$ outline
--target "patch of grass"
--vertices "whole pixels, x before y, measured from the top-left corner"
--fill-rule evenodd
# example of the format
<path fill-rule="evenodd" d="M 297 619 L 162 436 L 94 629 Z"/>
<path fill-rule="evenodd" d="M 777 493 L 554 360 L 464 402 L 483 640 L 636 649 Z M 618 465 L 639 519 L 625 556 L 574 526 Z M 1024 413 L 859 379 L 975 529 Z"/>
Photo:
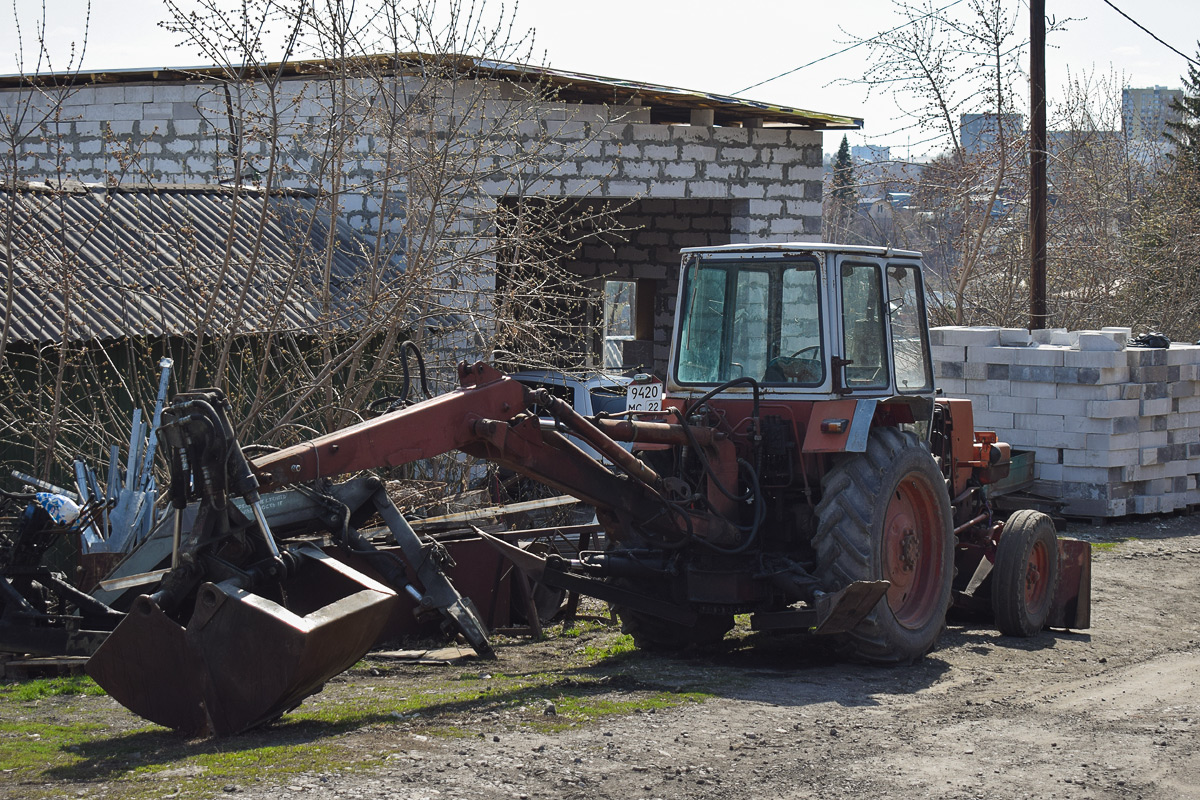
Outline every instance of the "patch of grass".
<path fill-rule="evenodd" d="M 16 701 L 32 701 L 48 697 L 67 695 L 91 695 L 98 696 L 106 694 L 90 677 L 81 675 L 27 680 L 0 687 L 0 699 Z"/>
<path fill-rule="evenodd" d="M 1093 542 L 1091 545 L 1092 549 L 1096 551 L 1111 551 L 1115 549 L 1124 542 L 1115 541 L 1111 542 Z"/>
<path fill-rule="evenodd" d="M 624 654 L 637 651 L 632 636 L 628 634 L 621 634 L 611 641 L 598 645 L 588 644 L 583 651 L 585 656 L 590 660 L 597 661 L 609 659 Z"/>
<path fill-rule="evenodd" d="M 360 747 L 364 736 L 406 737 L 409 731 L 448 740 L 478 735 L 477 719 L 488 718 L 489 726 L 554 732 L 588 725 L 610 716 L 660 710 L 708 698 L 706 694 L 645 684 L 622 666 L 622 659 L 635 658 L 632 638 L 601 625 L 602 630 L 588 634 L 565 667 L 525 673 L 492 672 L 493 665 L 442 672 L 439 678 L 407 681 L 403 668 L 384 680 L 346 680 L 333 684 L 269 727 L 225 739 L 191 740 L 152 724 L 132 730 L 114 730 L 108 717 L 89 713 L 110 703 L 89 678 L 60 678 L 25 682 L 0 689 L 0 761 L 4 783 L 20 793 L 0 795 L 45 800 L 106 789 L 110 796 L 140 800 L 169 796 L 182 800 L 208 800 L 222 796 L 226 786 L 270 785 L 299 777 L 376 769 L 389 755 Z M 544 713 L 552 702 L 556 713 Z M 360 663 L 365 672 L 373 662 Z"/>

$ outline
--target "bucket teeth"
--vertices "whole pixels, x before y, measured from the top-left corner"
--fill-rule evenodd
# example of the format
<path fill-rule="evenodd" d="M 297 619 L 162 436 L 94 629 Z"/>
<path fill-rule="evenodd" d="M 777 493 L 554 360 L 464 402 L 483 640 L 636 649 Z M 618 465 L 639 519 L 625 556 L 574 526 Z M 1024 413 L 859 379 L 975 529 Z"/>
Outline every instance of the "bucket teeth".
<path fill-rule="evenodd" d="M 116 700 L 141 717 L 186 734 L 228 736 L 271 721 L 297 706 L 306 697 L 320 690 L 326 681 L 354 664 L 374 644 L 395 608 L 396 594 L 385 586 L 306 544 L 292 550 L 302 557 L 299 569 L 283 583 L 280 603 L 230 582 L 202 584 L 197 592 L 194 610 L 184 625 L 172 619 L 147 596 L 138 597 L 126 618 L 88 662 L 87 672 Z"/>

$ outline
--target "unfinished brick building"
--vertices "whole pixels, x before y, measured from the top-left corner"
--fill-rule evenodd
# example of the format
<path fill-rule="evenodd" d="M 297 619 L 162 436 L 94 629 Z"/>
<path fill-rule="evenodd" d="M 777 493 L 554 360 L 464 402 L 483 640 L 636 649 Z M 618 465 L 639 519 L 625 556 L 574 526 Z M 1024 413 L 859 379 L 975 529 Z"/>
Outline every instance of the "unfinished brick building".
<path fill-rule="evenodd" d="M 570 270 L 588 278 L 594 296 L 588 314 L 599 314 L 606 281 L 626 282 L 607 294 L 634 297 L 629 330 L 611 332 L 644 367 L 663 374 L 668 328 L 672 321 L 678 253 L 681 247 L 752 241 L 818 240 L 821 232 L 822 130 L 860 128 L 859 119 L 653 85 L 491 62 L 459 65 L 458 77 L 487 99 L 464 112 L 461 99 L 444 92 L 431 105 L 444 104 L 428 116 L 445 124 L 434 139 L 510 115 L 513 123 L 493 127 L 490 137 L 496 146 L 472 163 L 474 202 L 482 206 L 538 198 L 611 201 L 624 235 L 584 241 L 568 260 Z M 47 183 L 201 185 L 264 181 L 262 162 L 272 155 L 272 185 L 336 195 L 338 215 L 370 240 L 396 234 L 395 220 L 413 212 L 412 185 L 390 187 L 391 194 L 380 195 L 389 175 L 378 134 L 343 126 L 335 168 L 322 159 L 314 132 L 327 131 L 333 102 L 325 89 L 329 76 L 314 78 L 312 66 L 299 63 L 279 67 L 276 82 L 234 81 L 219 70 L 134 70 L 87 75 L 33 92 L 20 78 L 0 79 L 0 114 L 31 105 L 41 108 L 13 160 L 19 181 Z M 429 85 L 428 65 L 417 56 L 391 58 L 352 99 L 372 108 L 427 98 L 420 89 Z M 524 102 L 518 87 L 539 86 L 536 106 L 513 115 L 512 108 Z M 495 258 L 491 277 L 477 284 L 484 294 L 503 278 L 503 258 Z M 592 366 L 600 366 L 600 347 L 580 355 Z M 537 150 L 538 169 L 516 157 Z M 260 132 L 273 125 L 270 139 Z"/>

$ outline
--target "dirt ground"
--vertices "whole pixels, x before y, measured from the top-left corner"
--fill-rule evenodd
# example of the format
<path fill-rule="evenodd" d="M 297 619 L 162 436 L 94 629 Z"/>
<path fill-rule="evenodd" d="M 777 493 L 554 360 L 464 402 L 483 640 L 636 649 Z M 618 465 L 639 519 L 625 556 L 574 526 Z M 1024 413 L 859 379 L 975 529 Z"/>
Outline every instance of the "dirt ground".
<path fill-rule="evenodd" d="M 454 675 L 551 673 L 560 688 L 587 679 L 594 696 L 617 703 L 659 692 L 702 691 L 709 697 L 664 708 L 633 708 L 559 730 L 525 723 L 550 717 L 545 700 L 513 704 L 447 704 L 442 713 L 378 720 L 336 734 L 339 743 L 378 759 L 367 767 L 341 769 L 335 765 L 214 787 L 215 795 L 242 798 L 470 798 L 833 798 L 859 796 L 905 800 L 932 798 L 1200 798 L 1200 516 L 1158 518 L 1118 525 L 1074 526 L 1070 533 L 1105 545 L 1094 551 L 1092 629 L 1082 633 L 1046 632 L 1030 640 L 1009 639 L 983 627 L 951 625 L 937 650 L 914 666 L 880 668 L 840 664 L 799 639 L 756 640 L 748 633 L 717 654 L 668 658 L 629 652 L 579 665 L 571 654 L 616 640 L 615 631 L 596 631 L 579 638 L 555 637 L 536 643 L 513 639 L 499 645 L 499 662 L 473 661 L 448 667 L 359 668 L 318 696 L 325 704 L 402 683 L 414 690 Z M 123 796 L 122 785 L 71 780 L 55 786 L 56 796 Z M 134 724 L 106 698 L 96 698 L 90 711 L 117 727 Z M 20 786 L 0 782 L 0 797 L 29 796 Z M 160 779 L 161 796 L 172 796 L 172 781 Z"/>

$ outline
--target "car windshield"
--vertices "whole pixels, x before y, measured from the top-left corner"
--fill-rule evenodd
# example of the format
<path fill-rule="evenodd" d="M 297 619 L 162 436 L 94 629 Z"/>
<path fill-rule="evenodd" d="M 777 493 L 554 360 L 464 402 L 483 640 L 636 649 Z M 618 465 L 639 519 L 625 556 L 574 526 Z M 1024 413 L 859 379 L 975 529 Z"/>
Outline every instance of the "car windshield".
<path fill-rule="evenodd" d="M 824 344 L 821 337 L 820 271 L 815 259 L 759 261 L 739 260 L 701 260 L 693 262 L 686 274 L 687 281 L 675 378 L 682 384 L 720 383 L 746 375 L 766 384 L 817 386 L 825 381 Z"/>
<path fill-rule="evenodd" d="M 625 386 L 615 385 L 597 386 L 590 389 L 592 408 L 593 413 L 606 413 L 618 415 L 624 412 L 627 406 L 627 394 Z"/>

